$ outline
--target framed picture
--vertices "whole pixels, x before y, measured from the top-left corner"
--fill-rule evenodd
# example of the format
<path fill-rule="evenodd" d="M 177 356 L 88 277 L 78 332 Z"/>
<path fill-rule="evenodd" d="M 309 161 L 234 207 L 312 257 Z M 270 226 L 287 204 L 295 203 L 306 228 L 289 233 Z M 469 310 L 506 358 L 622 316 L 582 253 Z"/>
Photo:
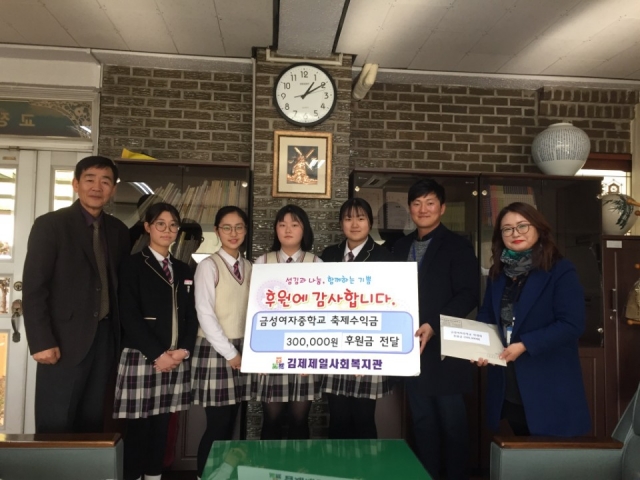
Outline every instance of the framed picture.
<path fill-rule="evenodd" d="M 323 132 L 281 131 L 274 131 L 274 160 L 272 197 L 331 199 L 331 176 L 332 134 Z"/>

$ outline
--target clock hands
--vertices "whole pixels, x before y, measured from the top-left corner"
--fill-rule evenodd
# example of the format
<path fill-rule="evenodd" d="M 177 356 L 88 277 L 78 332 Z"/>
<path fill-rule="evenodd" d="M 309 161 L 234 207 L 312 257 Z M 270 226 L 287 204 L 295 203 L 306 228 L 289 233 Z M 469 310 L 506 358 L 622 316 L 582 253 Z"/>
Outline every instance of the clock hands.
<path fill-rule="evenodd" d="M 305 93 L 301 95 L 295 96 L 300 98 L 303 99 L 308 95 L 315 92 L 320 89 L 325 87 L 327 83 L 323 82 L 318 86 L 314 88 L 312 88 L 315 82 L 312 82 L 311 84 Z"/>
<path fill-rule="evenodd" d="M 305 95 L 306 96 L 310 94 L 315 92 L 316 91 L 321 88 L 324 88 L 326 84 L 325 82 L 322 82 L 319 86 L 313 89 L 306 92 Z"/>
<path fill-rule="evenodd" d="M 299 98 L 304 99 L 309 93 L 315 82 L 312 82 L 308 89 L 307 90 L 304 94 L 295 96 L 294 98 L 301 97 Z"/>

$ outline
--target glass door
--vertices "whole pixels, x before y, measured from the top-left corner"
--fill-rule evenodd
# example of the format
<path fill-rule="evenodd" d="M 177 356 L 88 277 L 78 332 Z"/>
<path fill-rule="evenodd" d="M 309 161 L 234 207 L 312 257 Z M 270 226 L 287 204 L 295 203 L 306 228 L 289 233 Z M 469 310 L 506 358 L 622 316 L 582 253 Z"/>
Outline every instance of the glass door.
<path fill-rule="evenodd" d="M 70 205 L 73 200 L 73 190 L 71 184 L 74 166 L 85 153 L 23 150 L 0 150 L 0 433 L 15 433 L 30 432 L 34 431 L 33 410 L 35 387 L 35 362 L 30 359 L 22 315 L 22 271 L 27 249 L 27 239 L 35 217 L 57 208 Z"/>

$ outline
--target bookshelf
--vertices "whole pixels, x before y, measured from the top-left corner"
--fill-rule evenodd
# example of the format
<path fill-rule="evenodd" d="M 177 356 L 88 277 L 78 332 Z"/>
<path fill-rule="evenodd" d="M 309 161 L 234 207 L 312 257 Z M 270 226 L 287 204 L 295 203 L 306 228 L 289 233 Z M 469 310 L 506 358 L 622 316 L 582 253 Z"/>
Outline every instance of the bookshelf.
<path fill-rule="evenodd" d="M 214 222 L 216 213 L 222 206 L 235 205 L 250 213 L 251 176 L 248 164 L 201 164 L 177 163 L 161 161 L 133 161 L 122 159 L 117 161 L 120 177 L 116 194 L 110 206 L 110 213 L 122 220 L 133 233 L 139 220 L 138 200 L 144 195 L 152 195 L 139 206 L 143 212 L 148 206 L 159 201 L 169 203 L 178 209 L 185 228 L 181 230 L 172 251 L 177 258 L 187 262 L 196 261 L 219 249 L 219 241 L 214 231 Z M 132 233 L 132 252 L 138 251 L 146 245 L 147 237 Z"/>

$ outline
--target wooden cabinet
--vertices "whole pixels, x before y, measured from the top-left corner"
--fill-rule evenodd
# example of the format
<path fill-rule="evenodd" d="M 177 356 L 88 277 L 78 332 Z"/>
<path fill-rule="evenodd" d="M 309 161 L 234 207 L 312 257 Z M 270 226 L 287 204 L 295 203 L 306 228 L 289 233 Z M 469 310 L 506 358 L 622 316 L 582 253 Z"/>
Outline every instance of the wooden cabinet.
<path fill-rule="evenodd" d="M 580 352 L 584 380 L 593 421 L 592 435 L 603 435 L 605 431 L 605 364 L 602 309 L 603 305 L 600 266 L 601 203 L 598 197 L 601 191 L 601 177 L 557 177 L 541 175 L 526 175 L 462 174 L 435 172 L 416 172 L 381 170 L 353 170 L 350 179 L 350 195 L 367 199 L 372 206 L 374 217 L 373 238 L 389 247 L 399 238 L 415 229 L 408 214 L 407 193 L 410 186 L 420 178 L 433 178 L 445 187 L 447 207 L 441 221 L 450 229 L 469 239 L 475 247 L 480 266 L 481 286 L 480 298 L 482 298 L 491 261 L 491 239 L 496 216 L 503 207 L 517 200 L 534 205 L 549 221 L 560 251 L 575 264 L 585 291 L 585 303 L 587 308 L 586 329 L 580 341 Z M 485 427 L 485 372 L 480 369 L 476 373 L 475 390 L 468 403 L 470 435 L 475 448 L 472 453 L 472 466 L 482 469 L 488 468 L 490 439 L 492 435 Z M 469 318 L 476 317 L 474 311 Z M 636 262 L 640 262 L 640 253 Z"/>
<path fill-rule="evenodd" d="M 640 277 L 640 237 L 622 236 L 602 236 L 602 277 L 605 302 L 603 306 L 604 328 L 604 350 L 606 397 L 606 434 L 610 435 L 638 387 L 640 380 L 640 355 L 637 350 L 640 345 L 640 325 L 628 323 L 625 313 L 628 296 L 635 283 Z"/>

